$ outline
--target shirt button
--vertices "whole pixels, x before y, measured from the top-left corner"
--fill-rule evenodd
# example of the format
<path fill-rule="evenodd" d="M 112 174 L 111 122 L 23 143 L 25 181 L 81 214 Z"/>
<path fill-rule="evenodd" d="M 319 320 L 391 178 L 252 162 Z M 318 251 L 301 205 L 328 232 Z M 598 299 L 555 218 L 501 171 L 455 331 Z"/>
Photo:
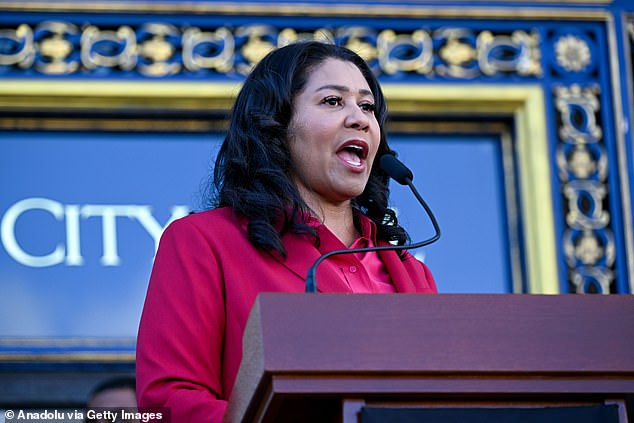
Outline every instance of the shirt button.
<path fill-rule="evenodd" d="M 357 271 L 357 267 L 353 265 L 354 266 L 351 266 L 350 265 L 349 270 L 351 273 L 355 273 Z"/>

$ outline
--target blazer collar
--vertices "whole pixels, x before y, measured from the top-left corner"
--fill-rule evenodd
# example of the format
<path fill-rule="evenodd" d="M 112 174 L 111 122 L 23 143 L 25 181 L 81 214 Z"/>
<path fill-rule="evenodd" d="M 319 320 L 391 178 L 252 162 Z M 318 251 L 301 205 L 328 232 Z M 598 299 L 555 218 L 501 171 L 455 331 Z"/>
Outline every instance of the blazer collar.
<path fill-rule="evenodd" d="M 385 265 L 389 275 L 395 288 L 397 293 L 409 293 L 416 292 L 416 286 L 405 266 L 398 253 L 392 250 L 387 250 L 378 252 L 381 259 Z M 390 245 L 386 243 L 381 243 L 381 245 Z"/>
<path fill-rule="evenodd" d="M 271 254 L 274 258 L 298 276 L 305 282 L 308 270 L 323 253 L 316 247 L 311 236 L 288 233 L 282 237 L 282 241 L 286 249 L 287 255 L 285 260 L 282 256 L 275 252 Z M 316 274 L 317 288 L 318 292 L 351 292 L 349 287 L 343 280 L 336 265 L 328 260 L 320 262 Z M 320 236 L 322 231 L 318 229 Z"/>

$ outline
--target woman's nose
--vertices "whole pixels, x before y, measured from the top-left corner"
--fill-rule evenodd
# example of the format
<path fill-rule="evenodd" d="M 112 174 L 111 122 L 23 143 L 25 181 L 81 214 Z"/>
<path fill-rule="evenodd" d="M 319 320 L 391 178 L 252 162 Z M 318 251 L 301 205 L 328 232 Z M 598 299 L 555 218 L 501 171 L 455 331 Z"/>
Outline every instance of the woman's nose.
<path fill-rule="evenodd" d="M 369 118 L 366 112 L 358 105 L 355 104 L 350 106 L 346 119 L 345 123 L 347 127 L 358 129 L 367 132 L 369 128 Z"/>

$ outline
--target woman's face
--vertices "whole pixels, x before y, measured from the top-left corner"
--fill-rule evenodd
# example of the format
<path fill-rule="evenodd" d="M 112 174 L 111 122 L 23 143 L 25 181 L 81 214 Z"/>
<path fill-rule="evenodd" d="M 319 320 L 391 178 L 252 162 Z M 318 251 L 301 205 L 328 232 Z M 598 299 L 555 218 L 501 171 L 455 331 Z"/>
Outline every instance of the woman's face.
<path fill-rule="evenodd" d="M 380 128 L 374 114 L 374 98 L 367 82 L 357 67 L 350 62 L 329 58 L 313 69 L 303 90 L 295 97 L 293 105 L 293 113 L 289 127 L 290 133 L 289 145 L 295 182 L 303 199 L 314 210 L 321 205 L 330 204 L 338 205 L 360 195 L 365 188 L 380 142 Z"/>

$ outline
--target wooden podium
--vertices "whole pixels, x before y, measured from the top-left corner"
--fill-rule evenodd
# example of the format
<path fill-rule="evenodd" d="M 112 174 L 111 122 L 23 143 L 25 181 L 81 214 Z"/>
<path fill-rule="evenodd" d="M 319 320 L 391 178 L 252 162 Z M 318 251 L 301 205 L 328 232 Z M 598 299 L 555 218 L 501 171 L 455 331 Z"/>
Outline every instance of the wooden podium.
<path fill-rule="evenodd" d="M 634 296 L 524 295 L 501 294 L 489 295 L 414 295 L 408 294 L 376 295 L 264 293 L 259 296 L 253 308 L 245 331 L 243 360 L 229 404 L 226 419 L 231 422 L 357 422 L 357 413 L 365 407 L 426 408 L 460 408 L 467 411 L 493 408 L 524 409 L 612 405 L 617 410 L 619 423 L 627 421 L 626 398 L 634 393 Z"/>

